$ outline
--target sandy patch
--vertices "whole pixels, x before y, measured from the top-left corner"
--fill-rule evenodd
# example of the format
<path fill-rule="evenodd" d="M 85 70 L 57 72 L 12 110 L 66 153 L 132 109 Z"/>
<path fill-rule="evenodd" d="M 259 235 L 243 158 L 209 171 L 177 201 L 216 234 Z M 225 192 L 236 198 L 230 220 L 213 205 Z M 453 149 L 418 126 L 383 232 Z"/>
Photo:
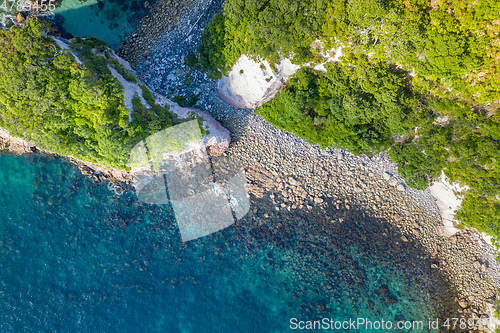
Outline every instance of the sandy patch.
<path fill-rule="evenodd" d="M 442 221 L 437 227 L 438 233 L 441 235 L 449 237 L 459 231 L 461 231 L 454 226 L 458 223 L 454 218 L 455 213 L 460 206 L 462 201 L 458 194 L 467 189 L 466 187 L 462 187 L 457 184 L 451 184 L 444 174 L 442 173 L 438 181 L 435 182 L 429 189 L 431 193 L 436 199 L 436 203 L 439 209 Z"/>
<path fill-rule="evenodd" d="M 68 45 L 65 42 L 58 38 L 54 36 L 51 36 L 51 37 L 58 45 L 61 49 L 65 49 L 70 50 L 70 51 L 74 58 L 77 63 L 77 64 L 82 65 L 83 63 L 70 49 Z"/>
<path fill-rule="evenodd" d="M 213 155 L 218 155 L 229 148 L 230 138 L 230 132 L 214 119 L 211 114 L 207 111 L 191 108 L 185 108 L 170 100 L 164 96 L 152 91 L 153 95 L 156 99 L 156 103 L 162 106 L 168 105 L 171 111 L 175 113 L 180 118 L 187 118 L 193 112 L 204 119 L 203 127 L 210 133 L 204 137 L 202 142 L 205 146 L 210 147 Z"/>
<path fill-rule="evenodd" d="M 284 58 L 276 68 L 276 73 L 272 70 L 268 62 L 264 60 L 257 62 L 251 59 L 246 55 L 242 55 L 232 68 L 228 75 L 221 78 L 218 83 L 218 93 L 221 98 L 232 106 L 239 109 L 244 108 L 254 109 L 270 100 L 278 93 L 282 86 L 301 66 L 292 64 L 289 59 Z M 322 72 L 326 72 L 325 64 L 332 61 L 339 61 L 342 54 L 341 47 L 326 51 L 322 54 L 327 60 L 323 63 L 315 65 L 314 69 Z M 306 66 L 312 66 L 311 62 L 303 65 Z"/>
<path fill-rule="evenodd" d="M 277 68 L 277 73 L 274 72 L 267 61 L 256 62 L 243 54 L 230 71 L 228 75 L 219 80 L 218 85 L 218 92 L 220 97 L 235 108 L 255 108 L 263 104 L 274 97 L 288 77 L 294 74 L 300 66 L 294 65 L 287 59 L 283 59 Z"/>

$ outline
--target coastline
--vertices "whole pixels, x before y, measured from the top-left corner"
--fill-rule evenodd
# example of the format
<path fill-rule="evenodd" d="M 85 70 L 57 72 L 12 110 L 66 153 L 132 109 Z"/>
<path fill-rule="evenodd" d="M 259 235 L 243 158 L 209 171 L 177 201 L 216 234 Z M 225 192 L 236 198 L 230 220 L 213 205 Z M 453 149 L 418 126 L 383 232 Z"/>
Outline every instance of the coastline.
<path fill-rule="evenodd" d="M 500 271 L 493 250 L 483 239 L 479 233 L 469 230 L 460 231 L 450 237 L 439 236 L 436 228 L 440 221 L 433 210 L 426 209 L 422 204 L 429 197 L 424 195 L 419 203 L 415 198 L 415 193 L 404 193 L 383 178 L 392 163 L 384 154 L 369 158 L 365 156 L 355 156 L 344 150 L 332 148 L 324 149 L 310 145 L 302 139 L 276 128 L 249 110 L 233 110 L 238 117 L 227 117 L 221 123 L 230 130 L 234 140 L 229 149 L 224 155 L 240 159 L 245 167 L 249 192 L 256 198 L 270 201 L 274 209 L 263 214 L 264 223 L 271 223 L 274 214 L 286 215 L 293 222 L 294 211 L 313 212 L 325 217 L 325 222 L 342 223 L 342 219 L 333 219 L 334 212 L 351 210 L 355 207 L 363 207 L 362 215 L 385 221 L 402 236 L 395 244 L 418 244 L 423 251 L 419 255 L 429 263 L 431 273 L 440 277 L 454 295 L 459 315 L 468 318 L 493 318 Z M 94 165 L 67 158 L 72 163 L 78 166 L 81 171 L 99 182 L 105 179 L 117 184 L 116 170 L 100 168 Z M 7 143 L 5 131 L 0 130 L 1 148 L 20 154 L 37 152 L 48 153 L 21 139 L 10 137 Z M 131 188 L 132 179 L 124 177 L 123 182 Z M 423 280 L 428 275 L 424 272 L 417 272 Z"/>
<path fill-rule="evenodd" d="M 352 155 L 349 151 L 335 148 L 321 149 L 316 145 L 312 145 L 290 133 L 278 129 L 248 109 L 235 109 L 220 99 L 216 89 L 208 89 L 209 84 L 200 87 L 204 92 L 201 102 L 221 124 L 230 130 L 233 143 L 224 155 L 242 160 L 246 170 L 250 193 L 256 197 L 270 200 L 272 213 L 278 212 L 289 216 L 293 224 L 294 212 L 322 211 L 326 222 L 342 223 L 341 219 L 329 219 L 331 210 L 348 211 L 356 207 L 363 207 L 362 214 L 388 221 L 392 228 L 401 232 L 401 237 L 395 244 L 418 243 L 423 250 L 420 255 L 425 257 L 431 271 L 442 278 L 456 296 L 454 302 L 458 305 L 457 312 L 464 317 L 481 318 L 492 317 L 496 299 L 500 289 L 500 265 L 495 259 L 494 251 L 477 232 L 469 230 L 455 231 L 447 237 L 440 234 L 439 227 L 443 222 L 450 222 L 441 213 L 430 191 L 419 191 L 406 187 L 395 166 L 384 153 L 372 157 Z M 65 157 L 72 163 L 78 166 L 82 173 L 91 176 L 96 181 L 108 180 L 125 189 L 132 188 L 133 176 L 131 172 L 106 168 L 91 163 L 81 162 L 71 157 Z M 0 130 L 0 148 L 20 154 L 39 152 L 51 154 L 22 139 L 12 137 L 6 130 Z M 162 82 L 162 75 L 168 74 L 168 68 L 154 68 L 158 65 L 154 61 L 149 63 L 149 77 L 142 79 L 146 82 Z M 161 41 L 161 47 L 156 44 L 155 51 L 161 53 L 163 46 L 169 48 L 168 42 Z M 264 219 L 272 220 L 271 212 L 264 214 Z M 157 85 L 153 91 L 162 92 Z M 173 60 L 172 67 L 179 65 Z M 426 277 L 423 271 L 422 278 Z"/>
<path fill-rule="evenodd" d="M 384 153 L 373 157 L 355 156 L 345 150 L 333 148 L 321 149 L 292 134 L 276 128 L 248 109 L 234 110 L 220 100 L 214 109 L 220 111 L 214 115 L 231 133 L 233 143 L 224 155 L 236 158 L 243 162 L 246 172 L 249 193 L 256 197 L 270 200 L 274 206 L 274 212 L 264 213 L 263 217 L 271 222 L 273 213 L 286 215 L 293 219 L 294 210 L 321 211 L 327 220 L 331 210 L 350 210 L 354 207 L 364 207 L 362 214 L 387 221 L 394 229 L 401 233 L 400 243 L 416 242 L 423 250 L 422 256 L 428 259 L 431 271 L 441 277 L 447 286 L 456 296 L 454 301 L 459 305 L 457 312 L 464 317 L 481 318 L 493 317 L 500 273 L 499 265 L 495 260 L 494 251 L 482 238 L 479 233 L 469 230 L 460 231 L 450 237 L 440 236 L 436 230 L 440 222 L 436 205 L 429 201 L 432 197 L 428 191 L 400 190 L 391 179 L 400 179 L 394 170 L 395 166 Z M 133 178 L 131 174 L 120 170 L 108 169 L 67 157 L 70 162 L 78 166 L 82 173 L 91 176 L 97 182 L 108 180 L 124 189 L 133 189 Z M 50 154 L 21 139 L 12 137 L 4 130 L 0 130 L 1 148 L 19 154 L 38 152 Z M 394 175 L 388 179 L 389 172 Z"/>
<path fill-rule="evenodd" d="M 500 265 L 495 258 L 495 249 L 485 241 L 478 232 L 470 230 L 455 230 L 447 237 L 439 230 L 444 222 L 449 224 L 448 218 L 444 216 L 430 190 L 420 191 L 407 187 L 397 172 L 397 166 L 383 153 L 372 157 L 356 156 L 345 150 L 332 148 L 322 149 L 271 125 L 248 109 L 235 109 L 221 99 L 218 94 L 218 82 L 199 75 L 184 64 L 184 58 L 192 49 L 199 36 L 189 36 L 190 42 L 186 42 L 186 36 L 174 30 L 165 30 L 161 40 L 149 39 L 150 51 L 145 55 L 127 51 L 126 59 L 134 59 L 135 70 L 140 69 L 141 79 L 149 84 L 152 90 L 161 93 L 172 90 L 180 95 L 192 92 L 186 87 L 176 88 L 182 81 L 182 76 L 189 72 L 189 79 L 201 92 L 200 103 L 205 110 L 209 110 L 213 117 L 231 132 L 232 143 L 226 154 L 242 160 L 245 166 L 250 193 L 259 198 L 268 198 L 274 202 L 276 212 L 292 212 L 297 209 L 309 210 L 327 208 L 328 201 L 338 208 L 343 207 L 349 209 L 354 203 L 366 208 L 366 213 L 385 218 L 403 234 L 401 242 L 414 240 L 421 244 L 430 260 L 432 269 L 440 273 L 456 295 L 455 301 L 459 306 L 459 314 L 476 318 L 493 318 L 500 287 Z M 186 14 L 179 22 L 193 22 L 194 14 Z"/>
<path fill-rule="evenodd" d="M 460 307 L 459 312 L 463 317 L 482 318 L 492 318 L 496 306 L 495 299 L 499 289 L 499 265 L 494 256 L 494 248 L 485 243 L 480 234 L 471 230 L 463 230 L 448 238 L 437 233 L 437 227 L 441 222 L 438 209 L 429 191 L 418 191 L 410 189 L 398 190 L 396 185 L 391 185 L 391 179 L 399 177 L 394 170 L 395 166 L 385 154 L 380 154 L 370 158 L 363 156 L 355 156 L 344 150 L 332 148 L 324 149 L 309 145 L 306 141 L 272 126 L 259 116 L 248 110 L 237 110 L 238 121 L 248 124 L 243 128 L 238 128 L 239 122 L 233 122 L 228 116 L 228 122 L 220 121 L 235 136 L 234 143 L 227 153 L 242 160 L 249 166 L 247 173 L 251 193 L 264 197 L 269 197 L 276 202 L 275 211 L 292 212 L 296 209 L 312 210 L 318 208 L 327 212 L 332 204 L 338 209 L 347 208 L 354 206 L 364 207 L 364 214 L 384 219 L 402 233 L 401 242 L 415 241 L 421 245 L 424 250 L 423 256 L 428 256 L 432 269 L 440 274 L 457 296 L 455 300 Z M 388 172 L 394 172 L 392 177 L 386 180 Z"/>

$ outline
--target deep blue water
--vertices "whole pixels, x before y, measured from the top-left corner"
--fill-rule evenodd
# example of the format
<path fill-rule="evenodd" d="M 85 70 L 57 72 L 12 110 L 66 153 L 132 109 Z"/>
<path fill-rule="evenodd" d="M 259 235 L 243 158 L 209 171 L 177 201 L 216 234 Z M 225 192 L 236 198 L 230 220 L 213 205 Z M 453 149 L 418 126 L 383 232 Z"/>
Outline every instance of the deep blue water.
<path fill-rule="evenodd" d="M 324 213 L 295 211 L 286 215 L 273 214 L 266 201 L 253 198 L 251 211 L 246 217 L 220 232 L 183 244 L 170 207 L 149 205 L 138 202 L 135 193 L 129 192 L 120 195 L 80 174 L 76 167 L 61 159 L 43 155 L 17 156 L 0 155 L 0 332 L 289 332 L 289 322 L 292 317 L 312 320 L 324 318 L 343 319 L 361 317 L 390 320 L 425 320 L 441 311 L 434 297 L 443 296 L 438 277 L 432 276 L 424 259 L 417 258 L 418 245 L 412 243 L 396 244 L 394 240 L 400 236 L 386 222 L 372 219 L 353 209 L 349 212 L 337 211 L 344 223 L 325 222 Z M 271 219 L 260 220 L 266 212 L 272 215 Z"/>

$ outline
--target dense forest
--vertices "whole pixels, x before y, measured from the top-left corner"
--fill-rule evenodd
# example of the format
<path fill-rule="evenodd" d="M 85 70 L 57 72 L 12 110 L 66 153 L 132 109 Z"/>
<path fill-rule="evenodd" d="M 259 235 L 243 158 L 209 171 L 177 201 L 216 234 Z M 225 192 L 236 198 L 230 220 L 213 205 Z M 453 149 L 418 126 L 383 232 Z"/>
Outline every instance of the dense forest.
<path fill-rule="evenodd" d="M 227 73 L 242 53 L 273 64 L 288 56 L 296 64 L 325 62 L 324 52 L 342 46 L 343 57 L 339 63 L 328 63 L 326 74 L 303 67 L 274 99 L 256 110 L 269 121 L 314 143 L 347 148 L 356 153 L 372 154 L 387 150 L 410 186 L 424 190 L 443 172 L 452 180 L 469 187 L 457 216 L 462 226 L 471 227 L 494 236 L 497 244 L 500 240 L 500 169 L 497 164 L 500 160 L 500 2 L 495 0 L 459 1 L 433 0 L 329 0 L 226 0 L 223 11 L 204 30 L 198 49 L 200 64 L 216 76 Z"/>
<path fill-rule="evenodd" d="M 109 66 L 115 68 L 126 79 L 136 83 L 136 78 L 112 57 L 104 42 L 95 38 L 76 38 L 71 41 L 70 50 L 60 48 L 55 41 L 46 34 L 48 23 L 37 19 L 31 19 L 21 28 L 13 27 L 9 30 L 0 30 L 0 114 L 0 126 L 10 131 L 12 135 L 19 137 L 34 143 L 41 148 L 61 155 L 72 156 L 84 161 L 96 162 L 110 167 L 125 169 L 131 148 L 143 138 L 159 130 L 173 125 L 178 121 L 169 109 L 156 104 L 151 92 L 143 87 L 143 96 L 151 107 L 144 107 L 136 96 L 131 123 L 124 102 L 124 90 L 121 84 L 112 74 Z M 78 64 L 71 52 L 81 59 L 82 64 Z"/>

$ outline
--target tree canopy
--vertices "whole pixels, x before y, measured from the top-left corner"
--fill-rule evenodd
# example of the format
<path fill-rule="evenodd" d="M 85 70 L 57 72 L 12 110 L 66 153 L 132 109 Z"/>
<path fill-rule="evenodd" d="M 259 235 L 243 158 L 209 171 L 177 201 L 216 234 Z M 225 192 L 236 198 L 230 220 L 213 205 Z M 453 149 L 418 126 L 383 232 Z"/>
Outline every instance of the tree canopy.
<path fill-rule="evenodd" d="M 66 155 L 116 168 L 126 168 L 131 148 L 144 137 L 156 131 L 174 124 L 175 119 L 169 110 L 153 104 L 153 109 L 143 109 L 132 114 L 133 121 L 127 124 L 129 111 L 124 106 L 124 90 L 120 83 L 112 74 L 107 64 L 116 65 L 99 52 L 107 51 L 105 43 L 96 38 L 74 39 L 70 45 L 73 52 L 82 60 L 83 64 L 79 65 L 69 49 L 61 49 L 54 40 L 45 34 L 49 24 L 37 19 L 30 19 L 21 28 L 13 27 L 9 30 L 0 30 L 0 113 L 0 126 L 10 131 L 12 135 L 19 137 L 34 143 L 41 148 L 62 155 Z"/>
<path fill-rule="evenodd" d="M 325 74 L 302 68 L 272 100 L 255 111 L 274 124 L 322 146 L 337 146 L 347 148 L 354 152 L 372 154 L 386 149 L 409 185 L 423 190 L 444 171 L 449 178 L 469 187 L 457 216 L 463 225 L 487 232 L 500 242 L 500 196 L 500 177 L 498 165 L 500 156 L 500 2 L 493 0 L 435 0 L 333 0 L 329 1 L 315 0 L 226 0 L 223 12 L 207 26 L 198 49 L 202 66 L 212 72 L 226 74 L 242 53 L 277 64 L 282 57 L 289 57 L 295 64 L 318 63 L 325 61 L 321 53 L 340 46 L 344 55 L 340 63 L 330 64 Z M 400 138 L 395 146 L 393 138 Z"/>

